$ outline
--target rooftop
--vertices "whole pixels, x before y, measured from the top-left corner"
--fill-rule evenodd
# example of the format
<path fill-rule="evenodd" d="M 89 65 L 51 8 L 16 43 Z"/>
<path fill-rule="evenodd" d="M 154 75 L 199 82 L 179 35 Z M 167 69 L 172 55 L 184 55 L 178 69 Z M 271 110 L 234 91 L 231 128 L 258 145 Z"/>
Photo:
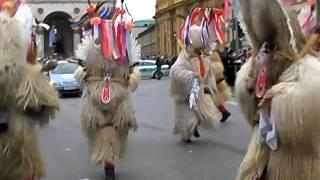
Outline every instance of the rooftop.
<path fill-rule="evenodd" d="M 153 19 L 146 19 L 144 20 L 138 20 L 134 22 L 136 28 L 146 28 L 151 26 L 155 24 L 155 20 Z"/>
<path fill-rule="evenodd" d="M 137 40 L 138 39 L 151 32 L 155 30 L 155 25 L 150 26 L 149 28 L 142 32 L 138 34 Z"/>

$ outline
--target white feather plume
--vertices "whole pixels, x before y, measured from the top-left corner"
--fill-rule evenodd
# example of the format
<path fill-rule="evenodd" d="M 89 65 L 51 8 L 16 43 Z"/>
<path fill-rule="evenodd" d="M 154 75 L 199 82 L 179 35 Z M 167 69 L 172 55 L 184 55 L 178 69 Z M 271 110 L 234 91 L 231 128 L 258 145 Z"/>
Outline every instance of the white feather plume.
<path fill-rule="evenodd" d="M 306 5 L 301 9 L 299 14 L 298 17 L 298 22 L 299 20 L 300 27 L 304 27 L 303 26 L 306 20 L 309 16 L 311 12 L 311 8 L 309 4 Z"/>
<path fill-rule="evenodd" d="M 286 19 L 288 28 L 290 33 L 290 43 L 292 48 L 294 52 L 295 53 L 297 54 L 298 53 L 297 44 L 294 34 L 292 24 L 291 26 L 291 22 L 288 12 L 286 10 L 284 3 L 283 4 L 282 0 L 276 0 L 278 3 Z"/>
<path fill-rule="evenodd" d="M 141 47 L 135 39 L 131 33 L 130 38 L 130 42 L 128 44 L 128 52 L 129 64 L 132 65 L 136 63 L 138 63 L 141 58 Z"/>
<path fill-rule="evenodd" d="M 22 37 L 25 39 L 23 39 L 26 43 L 30 43 L 31 41 L 32 28 L 33 22 L 33 17 L 31 8 L 26 4 L 21 4 L 18 9 L 14 17 L 15 18 L 20 21 L 20 22 L 24 28 L 22 30 Z"/>
<path fill-rule="evenodd" d="M 82 43 L 79 44 L 77 49 L 76 52 L 76 56 L 77 58 L 85 61 L 87 58 L 89 51 L 92 46 L 94 46 L 94 41 L 92 36 L 91 35 L 87 35 L 86 37 L 85 35 L 83 39 L 82 37 Z"/>

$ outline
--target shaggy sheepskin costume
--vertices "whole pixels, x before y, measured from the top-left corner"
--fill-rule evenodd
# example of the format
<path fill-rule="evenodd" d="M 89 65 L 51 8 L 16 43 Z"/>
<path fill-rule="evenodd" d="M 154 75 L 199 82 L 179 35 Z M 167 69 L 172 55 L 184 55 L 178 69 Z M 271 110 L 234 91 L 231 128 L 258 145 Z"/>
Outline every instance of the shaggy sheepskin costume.
<path fill-rule="evenodd" d="M 222 117 L 217 107 L 219 103 L 217 95 L 218 91 L 211 60 L 207 57 L 197 54 L 196 49 L 202 48 L 201 36 L 202 28 L 197 25 L 192 25 L 189 32 L 189 36 L 191 44 L 182 50 L 177 60 L 170 70 L 170 88 L 171 94 L 174 100 L 175 112 L 175 121 L 174 134 L 179 135 L 183 141 L 190 142 L 190 139 L 194 134 L 197 138 L 197 127 L 199 126 L 206 128 L 212 128 L 217 126 Z M 198 82 L 199 88 L 195 99 L 195 103 L 191 102 L 189 98 L 193 91 L 195 82 Z"/>
<path fill-rule="evenodd" d="M 135 130 L 137 129 L 137 125 L 134 112 L 131 95 L 137 88 L 140 75 L 140 70 L 135 66 L 131 74 L 127 71 L 125 65 L 118 65 L 116 61 L 112 60 L 106 61 L 103 56 L 100 49 L 97 46 L 91 36 L 87 36 L 79 47 L 78 52 L 78 58 L 85 60 L 85 71 L 84 71 L 78 72 L 80 78 L 84 78 L 84 86 L 81 103 L 81 125 L 82 131 L 87 138 L 88 138 L 90 151 L 92 161 L 99 165 L 103 166 L 107 162 L 112 163 L 116 163 L 123 154 L 125 147 L 129 130 L 131 129 Z M 110 102 L 106 104 L 102 100 L 102 94 L 105 83 L 105 77 L 106 72 L 112 72 L 111 83 L 111 97 Z M 85 56 L 82 55 L 83 51 L 88 51 Z M 128 76 L 130 78 L 124 78 L 124 76 Z M 85 75 L 80 75 L 81 73 L 85 73 Z"/>
<path fill-rule="evenodd" d="M 230 98 L 231 94 L 231 90 L 229 86 L 225 80 L 224 73 L 224 66 L 218 53 L 217 52 L 213 52 L 209 55 L 209 59 L 210 59 L 212 63 L 212 67 L 215 78 L 217 84 L 217 88 L 219 93 L 219 97 L 220 103 L 218 104 L 222 104 Z"/>
<path fill-rule="evenodd" d="M 320 63 L 312 52 L 300 53 L 306 43 L 296 18 L 286 7 L 281 0 L 240 0 L 242 26 L 256 54 L 241 68 L 236 81 L 236 93 L 240 107 L 252 128 L 252 137 L 246 154 L 240 166 L 238 180 L 313 180 L 320 179 L 320 160 L 319 156 L 320 146 L 319 140 L 320 136 L 320 113 L 319 108 L 320 98 L 319 94 L 320 84 Z"/>
<path fill-rule="evenodd" d="M 48 124 L 56 112 L 59 108 L 59 100 L 58 95 L 45 76 L 41 71 L 41 65 L 29 62 L 37 62 L 28 58 L 35 58 L 35 56 L 27 56 L 28 49 L 31 41 L 31 30 L 32 26 L 28 24 L 28 16 L 32 18 L 31 9 L 25 4 L 19 5 L 17 13 L 8 13 L 13 10 L 4 8 L 0 11 L 0 99 L 0 180 L 31 180 L 38 179 L 46 175 L 46 169 L 39 148 L 37 134 L 35 128 L 36 124 L 42 126 Z"/>
<path fill-rule="evenodd" d="M 114 21 L 107 19 L 102 19 L 106 16 L 101 15 L 107 7 L 102 3 L 98 3 L 96 11 L 100 16 L 101 24 L 93 26 L 100 26 L 99 31 L 92 26 L 84 34 L 84 38 L 76 53 L 78 59 L 83 60 L 84 70 L 77 71 L 76 76 L 83 85 L 83 91 L 81 103 L 81 129 L 88 141 L 89 150 L 92 161 L 99 166 L 105 168 L 106 174 L 106 179 L 114 179 L 114 165 L 122 158 L 125 152 L 129 130 L 137 130 L 137 124 L 134 111 L 132 99 L 132 93 L 137 89 L 140 76 L 140 71 L 136 65 L 139 61 L 141 53 L 141 49 L 126 27 L 126 31 L 124 31 L 123 22 L 118 22 L 117 35 L 112 35 L 111 31 L 116 25 Z M 119 47 L 114 44 L 118 43 L 123 43 L 123 40 L 127 41 Z M 106 51 L 112 52 L 110 56 L 106 57 Z M 105 41 L 109 42 L 108 48 L 106 50 Z M 104 28 L 108 25 L 109 30 L 104 31 Z M 115 9 L 116 12 L 121 9 Z M 126 57 L 123 58 L 124 52 Z M 124 47 L 127 49 L 119 49 Z"/>

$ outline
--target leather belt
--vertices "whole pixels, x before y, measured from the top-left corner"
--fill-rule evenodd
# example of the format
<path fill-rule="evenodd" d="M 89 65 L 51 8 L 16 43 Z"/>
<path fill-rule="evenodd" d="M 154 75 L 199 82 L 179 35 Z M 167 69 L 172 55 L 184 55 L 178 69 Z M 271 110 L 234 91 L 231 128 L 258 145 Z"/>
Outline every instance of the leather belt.
<path fill-rule="evenodd" d="M 128 87 L 129 83 L 129 81 L 123 78 L 119 78 L 113 77 L 110 81 L 114 83 L 118 83 L 124 86 L 124 87 Z M 85 81 L 91 83 L 89 82 L 105 81 L 105 78 L 104 77 L 94 76 L 89 76 L 85 78 Z"/>

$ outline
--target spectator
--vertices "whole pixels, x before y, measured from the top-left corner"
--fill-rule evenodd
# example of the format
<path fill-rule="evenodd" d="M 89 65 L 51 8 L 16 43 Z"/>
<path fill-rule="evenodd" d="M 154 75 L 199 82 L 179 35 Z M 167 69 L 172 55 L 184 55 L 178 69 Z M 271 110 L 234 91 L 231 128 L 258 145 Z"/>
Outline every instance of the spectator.
<path fill-rule="evenodd" d="M 226 81 L 230 86 L 234 86 L 236 76 L 235 73 L 234 61 L 235 59 L 232 54 L 233 54 L 233 50 L 229 48 L 225 48 L 223 52 L 219 51 L 218 52 L 219 54 L 225 69 L 224 75 L 226 76 Z"/>
<path fill-rule="evenodd" d="M 164 60 L 164 56 L 160 56 L 162 57 L 158 57 L 156 60 L 157 71 L 158 73 L 161 72 L 161 67 Z"/>

